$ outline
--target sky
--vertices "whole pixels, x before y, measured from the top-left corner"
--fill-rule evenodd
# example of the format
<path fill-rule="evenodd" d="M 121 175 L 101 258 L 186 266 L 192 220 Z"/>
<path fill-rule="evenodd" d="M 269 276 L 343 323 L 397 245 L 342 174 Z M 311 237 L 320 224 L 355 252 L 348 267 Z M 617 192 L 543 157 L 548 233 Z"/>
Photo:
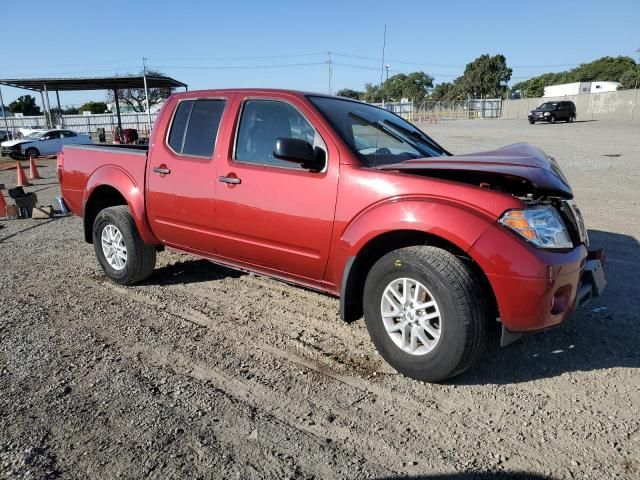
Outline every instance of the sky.
<path fill-rule="evenodd" d="M 342 88 L 362 89 L 365 83 L 380 83 L 384 30 L 386 24 L 385 64 L 389 64 L 389 75 L 420 70 L 434 77 L 437 83 L 452 80 L 463 72 L 465 65 L 481 54 L 504 54 L 513 72 L 511 84 L 548 71 L 565 70 L 603 56 L 629 55 L 638 60 L 640 44 L 640 0 L 584 1 L 406 1 L 309 1 L 215 1 L 111 0 L 106 2 L 31 0 L 27 2 L 4 1 L 0 11 L 0 78 L 105 76 L 140 72 L 144 56 L 149 66 L 188 84 L 190 90 L 229 87 L 273 87 L 329 92 L 329 51 L 333 70 L 330 89 L 334 92 Z M 62 106 L 105 100 L 105 91 L 89 92 L 61 92 Z M 30 92 L 2 86 L 6 106 L 18 96 Z"/>

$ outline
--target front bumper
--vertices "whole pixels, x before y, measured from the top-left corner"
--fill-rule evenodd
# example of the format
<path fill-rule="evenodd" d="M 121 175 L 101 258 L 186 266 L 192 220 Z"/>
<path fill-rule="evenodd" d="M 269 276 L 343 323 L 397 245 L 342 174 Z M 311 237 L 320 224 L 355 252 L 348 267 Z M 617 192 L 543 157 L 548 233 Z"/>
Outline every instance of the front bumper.
<path fill-rule="evenodd" d="M 547 121 L 550 117 L 551 116 L 536 115 L 529 114 L 528 117 L 529 120 L 542 121 Z"/>
<path fill-rule="evenodd" d="M 12 146 L 13 147 L 1 147 L 0 152 L 2 157 L 8 156 L 12 158 L 16 158 L 17 157 L 22 156 L 22 150 L 21 148 L 17 148 Z"/>
<path fill-rule="evenodd" d="M 576 299 L 576 306 L 580 307 L 589 302 L 592 298 L 600 296 L 606 286 L 607 282 L 604 273 L 604 260 L 605 258 L 603 249 L 589 251 L 583 272 L 581 281 L 578 287 Z"/>
<path fill-rule="evenodd" d="M 523 333 L 541 331 L 558 325 L 567 320 L 576 308 L 585 304 L 592 298 L 600 295 L 606 285 L 603 268 L 604 256 L 602 250 L 589 251 L 582 245 L 565 252 L 555 252 L 536 248 L 522 241 L 511 233 L 502 228 L 492 227 L 479 239 L 470 251 L 471 256 L 477 261 L 485 273 L 494 293 L 502 325 L 511 333 Z"/>

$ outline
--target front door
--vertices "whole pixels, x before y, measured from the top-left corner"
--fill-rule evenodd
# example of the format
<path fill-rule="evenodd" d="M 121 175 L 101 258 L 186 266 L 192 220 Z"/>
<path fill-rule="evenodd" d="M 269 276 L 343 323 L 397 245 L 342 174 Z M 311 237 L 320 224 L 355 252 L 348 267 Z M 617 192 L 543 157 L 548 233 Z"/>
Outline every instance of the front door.
<path fill-rule="evenodd" d="M 155 235 L 165 244 L 202 254 L 215 254 L 215 242 L 212 235 L 213 225 L 214 197 L 217 186 L 214 163 L 214 153 L 218 131 L 227 101 L 223 98 L 201 99 L 187 99 L 182 100 L 175 106 L 166 106 L 175 110 L 172 120 L 158 126 L 157 140 L 150 150 L 147 165 L 147 184 L 146 207 L 151 228 Z"/>
<path fill-rule="evenodd" d="M 36 146 L 38 150 L 41 155 L 50 155 L 57 154 L 61 148 L 61 132 L 56 130 L 46 133 L 37 144 Z"/>
<path fill-rule="evenodd" d="M 282 272 L 284 276 L 292 276 L 317 282 L 323 278 L 329 251 L 335 209 L 339 162 L 338 153 L 327 132 L 321 132 L 307 119 L 315 114 L 300 100 L 281 98 L 246 98 L 242 103 L 235 133 L 235 141 L 226 148 L 226 158 L 222 158 L 217 171 L 219 183 L 216 195 L 215 228 L 219 247 L 218 254 L 234 261 Z M 311 172 L 294 163 L 274 158 L 273 153 L 277 138 L 298 138 L 309 142 L 327 161 L 325 168 L 319 172 Z"/>

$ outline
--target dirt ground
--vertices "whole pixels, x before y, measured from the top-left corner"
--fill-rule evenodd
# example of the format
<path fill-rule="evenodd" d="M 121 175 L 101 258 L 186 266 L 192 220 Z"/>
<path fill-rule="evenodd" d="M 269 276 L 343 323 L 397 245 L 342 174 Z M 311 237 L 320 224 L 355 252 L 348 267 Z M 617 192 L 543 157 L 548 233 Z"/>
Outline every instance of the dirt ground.
<path fill-rule="evenodd" d="M 538 145 L 557 158 L 571 181 L 594 243 L 607 249 L 608 290 L 561 328 L 529 337 L 506 348 L 499 348 L 495 337 L 479 365 L 447 384 L 423 384 L 398 375 L 383 364 L 370 343 L 363 321 L 345 325 L 338 318 L 338 300 L 256 275 L 239 273 L 173 251 L 160 254 L 155 275 L 142 285 L 126 288 L 113 285 L 100 270 L 91 246 L 83 242 L 81 219 L 74 217 L 46 220 L 0 221 L 0 478 L 416 478 L 640 478 L 640 291 L 638 284 L 640 261 L 640 126 L 600 121 L 531 126 L 525 121 L 477 121 L 448 121 L 423 128 L 455 154 L 525 141 Z M 42 178 L 27 190 L 35 191 L 43 205 L 59 194 L 53 161 L 40 161 Z M 0 183 L 14 185 L 15 171 L 0 171 Z"/>

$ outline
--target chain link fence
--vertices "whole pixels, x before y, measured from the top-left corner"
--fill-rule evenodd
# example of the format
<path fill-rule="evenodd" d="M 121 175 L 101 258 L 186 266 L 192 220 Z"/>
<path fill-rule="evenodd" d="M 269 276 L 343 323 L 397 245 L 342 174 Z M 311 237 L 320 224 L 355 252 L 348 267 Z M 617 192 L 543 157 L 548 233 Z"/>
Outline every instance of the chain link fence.
<path fill-rule="evenodd" d="M 478 99 L 456 100 L 425 101 L 419 104 L 412 102 L 395 102 L 373 103 L 372 105 L 378 106 L 386 109 L 402 117 L 409 121 L 435 121 L 443 119 L 469 119 L 492 118 L 500 118 L 502 114 L 502 99 Z"/>
<path fill-rule="evenodd" d="M 78 115 L 67 115 L 57 116 L 53 118 L 56 128 L 64 128 L 97 137 L 98 129 L 104 129 L 108 137 L 112 135 L 114 130 L 118 124 L 118 119 L 116 113 L 110 113 L 106 114 Z M 43 129 L 47 129 L 47 121 L 45 115 L 40 116 L 25 116 L 21 117 L 7 116 L 6 119 L 7 126 L 10 132 L 17 134 L 20 127 L 37 127 Z M 148 119 L 146 113 L 121 113 L 122 129 L 132 128 L 137 130 L 140 138 L 148 138 Z M 6 130 L 4 121 L 0 115 L 0 130 Z M 152 127 L 158 114 L 152 112 L 151 117 Z"/>

